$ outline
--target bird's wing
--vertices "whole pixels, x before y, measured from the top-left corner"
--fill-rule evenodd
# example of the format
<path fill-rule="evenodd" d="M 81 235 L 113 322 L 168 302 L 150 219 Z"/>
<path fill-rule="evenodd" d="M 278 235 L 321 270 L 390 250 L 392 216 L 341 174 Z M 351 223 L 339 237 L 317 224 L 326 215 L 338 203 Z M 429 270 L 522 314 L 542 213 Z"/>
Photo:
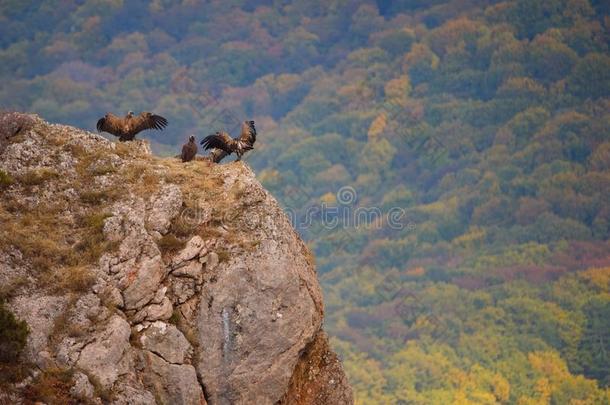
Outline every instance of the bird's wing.
<path fill-rule="evenodd" d="M 223 150 L 219 149 L 212 149 L 209 156 L 210 158 L 214 163 L 218 163 L 228 155 L 228 153 Z"/>
<path fill-rule="evenodd" d="M 167 126 L 168 122 L 164 117 L 147 112 L 143 112 L 138 116 L 133 118 L 132 129 L 134 135 L 141 131 L 148 129 L 152 129 L 161 130 Z"/>
<path fill-rule="evenodd" d="M 123 119 L 111 113 L 107 113 L 106 115 L 98 120 L 96 125 L 98 132 L 107 132 L 116 136 L 123 136 L 123 128 L 124 126 Z"/>
<path fill-rule="evenodd" d="M 223 150 L 230 155 L 235 149 L 237 143 L 230 137 L 228 133 L 222 131 L 206 137 L 201 141 L 201 145 L 207 150 L 214 148 Z"/>
<path fill-rule="evenodd" d="M 256 135 L 257 135 L 255 126 L 253 121 L 244 121 L 241 128 L 240 141 L 247 143 L 251 148 L 256 140 Z"/>

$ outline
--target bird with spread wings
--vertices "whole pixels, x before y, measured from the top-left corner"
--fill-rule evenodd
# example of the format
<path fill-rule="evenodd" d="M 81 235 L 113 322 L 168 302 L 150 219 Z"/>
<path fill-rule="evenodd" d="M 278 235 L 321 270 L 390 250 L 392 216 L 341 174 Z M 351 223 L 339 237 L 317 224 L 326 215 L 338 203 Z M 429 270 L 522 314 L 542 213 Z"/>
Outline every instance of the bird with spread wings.
<path fill-rule="evenodd" d="M 238 162 L 246 152 L 253 149 L 257 133 L 254 125 L 254 121 L 244 121 L 241 128 L 241 133 L 239 137 L 233 139 L 226 131 L 220 131 L 206 137 L 200 142 L 204 149 L 207 150 L 212 149 L 210 156 L 213 162 L 217 163 L 225 157 L 233 153 L 236 153 Z"/>
<path fill-rule="evenodd" d="M 164 117 L 148 112 L 143 112 L 136 117 L 130 110 L 124 118 L 119 117 L 109 112 L 103 117 L 97 121 L 96 127 L 99 132 L 106 132 L 118 137 L 121 142 L 133 140 L 138 133 L 144 130 L 150 129 L 161 130 L 167 126 L 168 122 Z"/>

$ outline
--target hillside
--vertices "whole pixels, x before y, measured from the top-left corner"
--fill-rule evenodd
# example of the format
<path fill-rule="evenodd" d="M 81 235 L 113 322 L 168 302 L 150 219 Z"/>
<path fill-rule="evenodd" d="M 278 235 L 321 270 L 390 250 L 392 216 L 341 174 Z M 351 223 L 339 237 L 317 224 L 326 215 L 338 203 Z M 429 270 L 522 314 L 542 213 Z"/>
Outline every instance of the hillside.
<path fill-rule="evenodd" d="M 143 404 L 219 404 L 238 403 L 289 404 L 346 403 L 353 402 L 346 377 L 321 328 L 324 309 L 312 257 L 273 198 L 261 187 L 246 164 L 216 165 L 206 161 L 182 162 L 152 157 L 146 142 L 112 143 L 99 136 L 72 127 L 49 124 L 34 116 L 15 113 L 1 116 L 3 128 L 21 128 L 7 136 L 0 152 L 0 298 L 5 301 L 0 310 L 0 402 L 16 404 L 40 401 L 49 404 L 86 403 Z"/>
<path fill-rule="evenodd" d="M 413 403 L 417 404 L 478 403 L 541 404 L 608 403 L 610 380 L 610 202 L 610 2 L 599 0 L 399 0 L 283 1 L 257 0 L 204 1 L 149 1 L 90 0 L 74 3 L 46 0 L 40 8 L 32 2 L 5 2 L 1 4 L 0 106 L 39 113 L 47 119 L 91 129 L 104 111 L 151 110 L 170 119 L 167 131 L 145 133 L 156 153 L 173 155 L 191 132 L 201 137 L 222 128 L 233 131 L 242 119 L 255 119 L 259 133 L 255 150 L 245 157 L 266 189 L 276 197 L 315 256 L 328 315 L 324 322 L 334 348 L 342 357 L 358 403 Z"/>

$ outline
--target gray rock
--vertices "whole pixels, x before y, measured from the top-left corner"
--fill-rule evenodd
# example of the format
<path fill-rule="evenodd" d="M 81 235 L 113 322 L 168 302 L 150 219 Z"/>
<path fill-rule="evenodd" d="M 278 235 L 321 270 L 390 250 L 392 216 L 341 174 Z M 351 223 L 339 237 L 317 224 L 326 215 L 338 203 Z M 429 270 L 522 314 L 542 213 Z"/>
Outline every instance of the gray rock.
<path fill-rule="evenodd" d="M 77 326 L 84 330 L 92 325 L 92 320 L 103 319 L 105 315 L 109 315 L 107 309 L 100 306 L 100 299 L 96 294 L 91 293 L 84 295 L 77 300 L 72 311 L 70 311 L 70 322 L 73 326 Z"/>
<path fill-rule="evenodd" d="M 182 304 L 194 297 L 197 292 L 197 284 L 195 280 L 190 278 L 182 277 L 176 277 L 170 276 L 171 291 L 175 304 Z"/>
<path fill-rule="evenodd" d="M 139 339 L 143 349 L 150 351 L 162 357 L 166 362 L 176 364 L 183 364 L 192 355 L 192 348 L 189 342 L 179 330 L 173 325 L 162 322 L 154 322 L 148 329 L 147 328 Z"/>
<path fill-rule="evenodd" d="M 125 310 L 139 309 L 153 300 L 167 271 L 159 250 L 151 235 L 146 230 L 144 220 L 146 213 L 146 206 L 140 198 L 126 204 L 117 203 L 113 208 L 113 216 L 107 219 L 104 226 L 104 235 L 110 240 L 121 241 L 118 252 L 103 255 L 100 261 L 100 267 L 115 279 L 117 287 L 122 290 Z"/>
<path fill-rule="evenodd" d="M 89 342 L 69 336 L 62 339 L 58 346 L 56 350 L 56 358 L 59 364 L 65 367 L 73 367 L 79 358 L 81 351 L 85 345 L 89 343 Z"/>
<path fill-rule="evenodd" d="M 36 364 L 41 370 L 45 370 L 57 368 L 57 363 L 53 356 L 48 352 L 48 351 L 44 350 L 40 352 L 39 352 L 37 356 L 36 357 Z"/>
<path fill-rule="evenodd" d="M 151 303 L 156 304 L 158 304 L 162 302 L 164 298 L 166 298 L 167 287 L 165 286 L 161 286 L 163 287 L 159 288 L 155 294 L 155 295 L 151 301 Z"/>
<path fill-rule="evenodd" d="M 131 368 L 130 347 L 129 339 L 131 331 L 129 325 L 125 320 L 115 314 L 110 319 L 106 327 L 95 335 L 93 342 L 84 347 L 77 362 L 77 366 L 92 376 L 95 377 L 102 387 L 106 389 L 110 389 L 120 375 L 128 373 Z"/>
<path fill-rule="evenodd" d="M 173 276 L 179 276 L 188 277 L 196 280 L 200 283 L 202 281 L 203 269 L 203 265 L 198 261 L 194 261 L 194 260 L 189 262 L 185 265 L 176 269 L 172 273 Z"/>
<path fill-rule="evenodd" d="M 193 236 L 187 243 L 184 249 L 179 252 L 173 259 L 174 268 L 180 267 L 182 265 L 186 262 L 198 257 L 205 248 L 205 243 L 200 236 Z"/>
<path fill-rule="evenodd" d="M 239 176 L 239 180 L 249 192 L 248 209 L 263 214 L 258 224 L 248 229 L 248 237 L 259 241 L 255 251 L 242 251 L 231 256 L 230 262 L 219 264 L 211 274 L 206 271 L 206 279 L 213 277 L 215 282 L 204 282 L 200 295 L 199 314 L 195 322 L 199 340 L 202 344 L 197 366 L 211 403 L 249 403 L 272 404 L 280 400 L 284 394 L 301 351 L 311 342 L 321 326 L 323 310 L 321 293 L 313 265 L 302 242 L 296 234 L 276 202 L 256 183 L 251 174 Z M 228 228 L 241 229 L 241 222 L 225 224 Z M 231 178 L 225 185 L 231 187 Z"/>
<path fill-rule="evenodd" d="M 202 389 L 198 382 L 196 372 L 194 367 L 190 365 L 179 365 L 171 364 L 165 361 L 160 357 L 148 351 L 144 351 L 144 360 L 146 365 L 143 379 L 145 384 L 156 393 L 157 398 L 164 404 L 187 405 L 195 404 L 200 405 L 207 404 Z"/>
<path fill-rule="evenodd" d="M 171 224 L 171 220 L 179 214 L 182 203 L 182 194 L 180 188 L 173 184 L 169 184 L 162 187 L 157 194 L 151 197 L 151 201 L 152 207 L 148 215 L 147 220 L 148 228 L 163 235 L 167 233 Z"/>
<path fill-rule="evenodd" d="M 103 304 L 119 308 L 124 308 L 124 302 L 123 297 L 119 289 L 113 286 L 109 286 L 108 288 L 104 290 L 103 294 Z"/>
<path fill-rule="evenodd" d="M 138 323 L 144 321 L 144 320 L 149 321 L 165 320 L 169 319 L 172 315 L 173 311 L 173 307 L 171 302 L 168 297 L 164 297 L 160 304 L 152 304 L 145 307 L 136 313 L 130 320 L 132 324 Z"/>
<path fill-rule="evenodd" d="M 214 270 L 219 263 L 219 258 L 216 252 L 211 252 L 204 257 L 200 259 L 200 263 L 205 264 L 205 267 L 206 271 L 210 271 Z"/>
<path fill-rule="evenodd" d="M 145 388 L 139 378 L 132 373 L 131 373 L 124 378 L 123 377 L 117 381 L 112 391 L 112 400 L 110 403 L 114 405 L 147 405 L 156 404 L 155 396 Z"/>
<path fill-rule="evenodd" d="M 80 372 L 76 372 L 73 377 L 74 381 L 74 385 L 70 390 L 70 394 L 77 398 L 82 400 L 89 399 L 93 398 L 95 390 L 93 386 L 86 375 Z"/>
<path fill-rule="evenodd" d="M 131 270 L 123 277 L 119 283 L 119 287 L 124 288 L 123 292 L 124 306 L 127 309 L 136 309 L 141 308 L 153 299 L 166 273 L 165 267 L 160 256 L 156 256 L 151 259 L 144 259 L 138 266 Z"/>
<path fill-rule="evenodd" d="M 25 355 L 32 361 L 36 362 L 38 353 L 47 350 L 47 341 L 55 321 L 66 309 L 68 303 L 69 297 L 65 296 L 49 296 L 36 294 L 34 295 L 24 295 L 15 297 L 10 303 L 10 307 L 17 317 L 25 321 L 30 329 L 25 350 Z"/>

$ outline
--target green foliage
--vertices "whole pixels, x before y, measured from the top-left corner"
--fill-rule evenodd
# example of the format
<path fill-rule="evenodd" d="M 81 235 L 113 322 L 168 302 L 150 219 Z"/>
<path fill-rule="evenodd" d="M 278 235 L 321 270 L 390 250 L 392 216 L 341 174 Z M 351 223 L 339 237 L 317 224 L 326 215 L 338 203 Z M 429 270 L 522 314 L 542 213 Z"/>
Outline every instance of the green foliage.
<path fill-rule="evenodd" d="M 578 61 L 568 80 L 569 87 L 577 95 L 584 98 L 594 98 L 607 97 L 610 92 L 610 57 L 606 54 L 591 53 Z"/>
<path fill-rule="evenodd" d="M 610 358 L 607 350 L 610 343 L 610 337 L 608 337 L 608 330 L 610 330 L 610 297 L 601 295 L 593 297 L 588 301 L 583 310 L 587 320 L 587 324 L 584 329 L 584 333 L 579 345 L 577 362 L 579 369 L 587 375 L 596 379 L 606 386 L 610 386 Z"/>
<path fill-rule="evenodd" d="M 13 363 L 17 361 L 26 344 L 29 331 L 27 324 L 23 320 L 18 320 L 10 310 L 5 306 L 4 302 L 0 300 L 0 363 Z"/>

